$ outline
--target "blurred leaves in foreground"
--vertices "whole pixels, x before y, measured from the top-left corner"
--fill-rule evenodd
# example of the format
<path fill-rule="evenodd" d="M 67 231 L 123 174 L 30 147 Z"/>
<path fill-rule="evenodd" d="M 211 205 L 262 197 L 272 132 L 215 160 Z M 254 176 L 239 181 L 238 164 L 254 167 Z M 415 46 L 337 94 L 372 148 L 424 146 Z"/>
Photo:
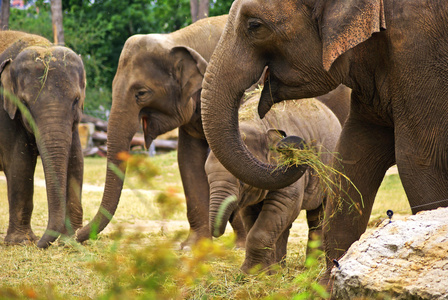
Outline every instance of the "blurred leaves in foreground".
<path fill-rule="evenodd" d="M 296 245 L 288 250 L 285 266 L 279 268 L 275 275 L 267 275 L 263 272 L 253 275 L 244 274 L 239 269 L 244 257 L 244 249 L 236 249 L 234 243 L 236 237 L 227 234 L 216 240 L 203 239 L 193 246 L 190 251 L 178 251 L 181 235 L 177 232 L 159 234 L 139 231 L 130 234 L 120 227 L 110 234 L 101 233 L 97 239 L 81 245 L 71 240 L 62 240 L 43 252 L 34 246 L 14 246 L 7 249 L 14 249 L 17 254 L 9 259 L 15 260 L 15 266 L 38 272 L 41 284 L 34 284 L 24 280 L 22 285 L 12 287 L 0 287 L 0 299 L 63 299 L 80 298 L 75 294 L 60 294 L 61 284 L 76 285 L 76 289 L 92 289 L 92 284 L 96 289 L 81 298 L 98 299 L 280 299 L 318 299 L 327 297 L 325 289 L 317 283 L 318 277 L 324 268 L 323 257 L 318 251 L 303 264 L 305 248 Z M 145 184 L 149 184 L 160 172 L 143 156 L 133 156 L 123 153 L 120 158 L 128 163 L 128 176 L 136 177 Z M 167 220 L 181 205 L 177 190 L 168 188 L 155 198 L 163 220 Z M 55 276 L 65 282 L 53 284 Z M 20 264 L 20 259 L 30 262 L 26 265 Z M 13 271 L 8 271 L 11 276 L 15 276 Z M 58 270 L 50 272 L 50 267 Z M 41 257 L 35 260 L 29 257 Z"/>

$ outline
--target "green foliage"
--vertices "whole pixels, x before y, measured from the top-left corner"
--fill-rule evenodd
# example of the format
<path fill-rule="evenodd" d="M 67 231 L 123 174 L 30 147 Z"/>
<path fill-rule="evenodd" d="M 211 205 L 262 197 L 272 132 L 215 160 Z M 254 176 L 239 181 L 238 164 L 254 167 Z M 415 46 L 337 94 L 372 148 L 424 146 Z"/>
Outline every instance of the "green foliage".
<path fill-rule="evenodd" d="M 120 236 L 111 246 L 107 253 L 106 259 L 92 262 L 92 267 L 111 283 L 105 293 L 99 299 L 184 299 L 189 290 L 202 283 L 208 281 L 211 268 L 210 263 L 217 259 L 226 260 L 228 264 L 232 255 L 228 247 L 214 243 L 209 240 L 203 240 L 193 247 L 191 253 L 182 254 L 174 251 L 172 241 L 168 240 L 162 241 L 157 241 L 146 246 L 142 246 L 141 236 L 135 235 L 124 239 Z"/>
<path fill-rule="evenodd" d="M 10 14 L 9 25 L 9 30 L 19 30 L 43 36 L 51 41 L 53 38 L 51 18 L 49 8 L 45 7 L 32 7 L 27 10 L 22 10 L 11 8 Z"/>
<path fill-rule="evenodd" d="M 84 113 L 96 117 L 100 118 L 107 121 L 111 105 L 112 95 L 111 87 L 107 85 L 99 86 L 90 86 L 88 83 L 86 90 L 86 100 L 84 103 Z"/>
<path fill-rule="evenodd" d="M 293 300 L 312 299 L 326 299 L 330 297 L 324 286 L 320 285 L 315 279 L 319 277 L 319 273 L 321 270 L 320 266 L 321 264 L 320 259 L 324 253 L 318 248 L 321 246 L 321 241 L 312 241 L 310 245 L 311 250 L 309 255 L 306 258 L 304 267 L 304 271 L 294 279 L 294 283 L 301 287 L 300 292 L 296 294 L 293 298 Z"/>
<path fill-rule="evenodd" d="M 221 15 L 228 14 L 228 13 L 233 2 L 233 0 L 213 0 L 215 1 L 210 1 L 210 16 L 216 16 Z"/>

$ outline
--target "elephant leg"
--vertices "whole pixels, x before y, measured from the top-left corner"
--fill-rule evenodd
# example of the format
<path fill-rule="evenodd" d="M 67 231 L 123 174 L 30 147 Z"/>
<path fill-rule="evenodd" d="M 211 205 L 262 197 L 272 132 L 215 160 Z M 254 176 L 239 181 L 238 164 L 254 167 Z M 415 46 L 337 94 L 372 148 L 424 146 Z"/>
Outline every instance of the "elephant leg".
<path fill-rule="evenodd" d="M 419 125 L 420 130 L 416 133 L 415 127 L 410 128 L 404 124 L 397 124 L 396 129 L 396 148 L 401 150 L 396 155 L 397 165 L 401 181 L 405 191 L 413 214 L 423 210 L 429 210 L 448 206 L 448 183 L 447 168 L 448 162 L 447 155 L 448 151 L 447 147 L 446 138 L 434 133 L 444 132 L 440 128 L 434 129 L 434 124 L 423 124 Z M 431 116 L 437 114 L 435 111 Z"/>
<path fill-rule="evenodd" d="M 260 213 L 254 224 L 248 233 L 246 244 L 246 257 L 241 269 L 246 273 L 250 273 L 252 269 L 258 266 L 262 269 L 266 269 L 270 266 L 279 262 L 278 256 L 284 256 L 283 252 L 286 252 L 286 243 L 284 249 L 281 249 L 277 256 L 276 243 L 283 233 L 291 226 L 292 214 L 298 215 L 298 210 L 295 206 L 296 202 L 281 190 L 269 192 L 265 199 Z"/>
<path fill-rule="evenodd" d="M 263 201 L 253 205 L 245 207 L 240 210 L 240 214 L 242 218 L 246 234 L 247 233 L 249 233 L 256 221 L 262 209 L 263 205 Z"/>
<path fill-rule="evenodd" d="M 9 244 L 15 244 L 32 242 L 33 243 L 38 240 L 31 228 L 31 218 L 33 209 L 34 175 L 37 159 L 37 155 L 33 153 L 28 149 L 20 149 L 20 151 L 16 151 L 9 163 L 5 164 L 5 174 L 7 179 L 7 183 L 9 207 L 9 224 L 6 237 L 5 242 Z"/>
<path fill-rule="evenodd" d="M 313 210 L 307 210 L 306 213 L 307 221 L 309 230 L 306 254 L 307 257 L 316 250 L 323 250 L 322 241 L 322 225 L 324 213 L 323 203 L 319 207 Z M 316 241 L 318 244 L 318 246 L 315 245 Z"/>
<path fill-rule="evenodd" d="M 283 232 L 278 239 L 276 243 L 276 262 L 279 262 L 282 266 L 286 263 L 285 262 L 287 251 L 288 237 L 289 239 L 290 230 L 292 226 L 292 224 L 290 224 Z"/>
<path fill-rule="evenodd" d="M 186 199 L 187 212 L 187 216 L 190 227 L 190 232 L 188 238 L 181 244 L 181 248 L 195 243 L 202 238 L 207 238 L 211 239 L 211 233 L 209 227 L 209 185 L 204 167 L 208 154 L 208 145 L 206 140 L 193 138 L 180 127 L 179 129 L 178 152 L 178 163 L 181 177 Z"/>
<path fill-rule="evenodd" d="M 351 112 L 341 134 L 336 152 L 339 152 L 342 158 L 342 163 L 335 159 L 334 168 L 347 176 L 353 183 L 356 188 L 348 181 L 334 173 L 333 182 L 340 182 L 340 186 L 336 186 L 332 192 L 327 198 L 323 227 L 324 237 L 324 246 L 327 262 L 327 272 L 322 282 L 329 280 L 329 273 L 333 265 L 333 259 L 339 259 L 352 244 L 365 232 L 375 197 L 381 183 L 388 168 L 395 163 L 394 140 L 394 132 L 392 128 L 373 125 L 354 117 Z"/>
<path fill-rule="evenodd" d="M 246 248 L 247 238 L 247 234 L 248 234 L 255 223 L 261 211 L 263 204 L 263 202 L 262 202 L 257 203 L 257 204 L 245 207 L 240 209 L 239 214 L 241 216 L 241 220 L 242 220 L 245 237 L 244 243 L 242 248 Z"/>
<path fill-rule="evenodd" d="M 83 212 L 81 200 L 83 177 L 83 155 L 79 137 L 78 130 L 76 129 L 73 134 L 72 143 L 68 165 L 67 184 L 67 196 L 66 227 L 66 234 L 72 235 L 80 228 L 82 227 Z"/>
<path fill-rule="evenodd" d="M 246 239 L 246 232 L 241 215 L 239 211 L 237 211 L 234 216 L 231 222 L 230 222 L 236 236 L 236 247 L 239 248 L 243 248 L 245 247 Z"/>

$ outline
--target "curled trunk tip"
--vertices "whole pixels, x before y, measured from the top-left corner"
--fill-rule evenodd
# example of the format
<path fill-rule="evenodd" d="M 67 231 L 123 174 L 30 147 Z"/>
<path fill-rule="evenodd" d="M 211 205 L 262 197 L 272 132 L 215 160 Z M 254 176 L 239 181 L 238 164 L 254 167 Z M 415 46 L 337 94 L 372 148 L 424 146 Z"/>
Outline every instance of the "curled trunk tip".
<path fill-rule="evenodd" d="M 237 197 L 234 195 L 232 195 L 223 200 L 222 203 L 213 203 L 217 201 L 212 201 L 211 206 L 216 206 L 217 208 L 216 213 L 210 213 L 210 223 L 211 233 L 214 237 L 218 237 L 224 234 L 227 223 L 229 220 L 231 215 L 237 207 Z"/>

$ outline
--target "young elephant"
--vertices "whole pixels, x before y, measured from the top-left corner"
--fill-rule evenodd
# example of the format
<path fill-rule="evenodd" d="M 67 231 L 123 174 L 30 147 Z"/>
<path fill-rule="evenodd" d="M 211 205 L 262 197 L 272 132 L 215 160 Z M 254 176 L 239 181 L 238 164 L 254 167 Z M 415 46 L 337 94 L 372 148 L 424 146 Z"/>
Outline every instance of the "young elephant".
<path fill-rule="evenodd" d="M 45 174 L 48 200 L 49 219 L 46 231 L 36 246 L 46 248 L 62 233 L 72 233 L 82 226 L 81 192 L 83 171 L 83 159 L 77 126 L 81 116 L 85 93 L 86 78 L 83 63 L 80 57 L 68 48 L 53 45 L 47 40 L 39 36 L 13 31 L 0 31 L 0 70 L 1 82 L 0 105 L 0 170 L 4 171 L 7 181 L 9 208 L 9 224 L 5 242 L 13 244 L 37 241 L 30 224 L 33 207 L 33 180 L 37 157 L 41 156 Z"/>
<path fill-rule="evenodd" d="M 210 187 L 210 226 L 213 234 L 216 238 L 224 233 L 227 221 L 232 218 L 236 212 L 240 211 L 247 232 L 246 247 L 246 256 L 242 269 L 246 273 L 259 264 L 264 269 L 275 263 L 279 262 L 286 256 L 287 242 L 290 228 L 301 210 L 306 210 L 309 229 L 308 242 L 321 236 L 322 203 L 326 197 L 323 186 L 313 170 L 303 167 L 303 176 L 296 182 L 284 188 L 277 190 L 263 190 L 244 183 L 227 171 L 211 151 L 206 163 L 206 171 Z M 257 158 L 266 163 L 276 162 L 277 154 L 271 149 L 292 141 L 293 146 L 303 142 L 309 147 L 319 153 L 323 163 L 329 164 L 341 131 L 341 126 L 337 117 L 326 105 L 315 99 L 305 99 L 300 102 L 290 101 L 277 105 L 262 120 L 254 113 L 249 113 L 250 117 L 245 116 L 249 107 L 255 108 L 258 102 L 258 98 L 245 102 L 239 110 L 240 118 L 240 133 L 247 147 Z M 232 195 L 236 195 L 236 201 L 222 205 Z"/>

